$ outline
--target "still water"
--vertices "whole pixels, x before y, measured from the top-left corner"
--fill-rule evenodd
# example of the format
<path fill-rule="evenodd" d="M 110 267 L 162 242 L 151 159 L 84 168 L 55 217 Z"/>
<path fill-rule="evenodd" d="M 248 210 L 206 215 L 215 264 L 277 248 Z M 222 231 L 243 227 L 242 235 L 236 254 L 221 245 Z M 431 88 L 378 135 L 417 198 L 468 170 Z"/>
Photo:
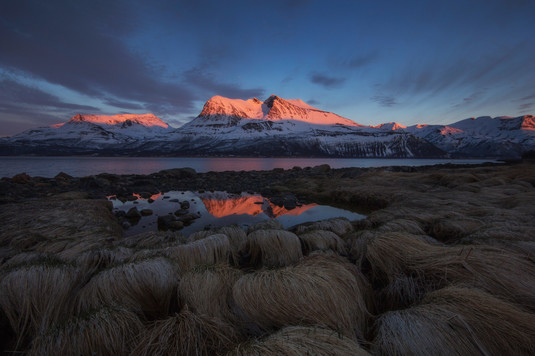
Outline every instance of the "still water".
<path fill-rule="evenodd" d="M 137 219 L 129 220 L 130 227 L 125 231 L 125 235 L 131 235 L 146 231 L 158 230 L 158 217 L 169 215 L 175 216 L 178 220 L 183 214 L 194 214 L 198 217 L 191 220 L 179 231 L 186 235 L 208 227 L 217 227 L 235 224 L 244 228 L 257 223 L 271 219 L 279 222 L 286 228 L 303 223 L 338 217 L 344 217 L 350 220 L 356 220 L 364 218 L 364 216 L 350 211 L 329 206 L 314 204 L 305 204 L 289 209 L 275 205 L 269 199 L 257 194 L 244 193 L 240 194 L 232 194 L 220 191 L 208 192 L 172 191 L 156 194 L 146 199 L 138 196 L 136 200 L 122 202 L 111 197 L 115 212 L 120 211 L 127 212 L 134 207 L 139 211 L 150 208 L 151 214 Z M 184 210 L 184 202 L 187 202 L 187 206 Z"/>
<path fill-rule="evenodd" d="M 334 168 L 396 166 L 419 166 L 445 163 L 468 164 L 477 164 L 485 162 L 497 162 L 491 159 L 375 159 L 357 158 L 353 159 L 321 158 L 195 158 L 139 157 L 35 157 L 5 156 L 0 158 L 0 177 L 11 177 L 16 174 L 24 172 L 31 176 L 52 177 L 61 172 L 77 177 L 92 175 L 102 173 L 125 174 L 149 174 L 165 169 L 191 167 L 198 172 L 221 171 L 235 171 L 270 170 L 276 168 L 290 169 L 296 166 L 303 167 L 311 167 L 322 164 L 327 164 Z"/>

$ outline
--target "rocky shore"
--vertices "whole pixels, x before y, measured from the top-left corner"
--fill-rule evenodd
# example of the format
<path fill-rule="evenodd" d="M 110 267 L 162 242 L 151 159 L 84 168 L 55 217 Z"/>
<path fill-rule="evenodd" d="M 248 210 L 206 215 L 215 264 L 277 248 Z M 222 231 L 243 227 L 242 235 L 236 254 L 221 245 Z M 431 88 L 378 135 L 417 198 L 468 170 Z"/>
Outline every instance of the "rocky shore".
<path fill-rule="evenodd" d="M 222 354 L 242 355 L 319 354 L 395 355 L 408 354 L 531 354 L 535 353 L 535 165 L 531 162 L 504 165 L 407 167 L 364 169 L 331 169 L 327 166 L 299 169 L 246 172 L 199 173 L 189 169 L 172 169 L 144 176 L 104 174 L 79 178 L 61 174 L 51 179 L 21 175 L 0 179 L 0 335 L 0 349 L 35 354 L 180 354 L 197 355 Z M 231 192 L 256 191 L 284 205 L 292 203 L 292 196 L 302 201 L 320 202 L 366 213 L 366 219 L 355 221 L 335 219 L 299 225 L 286 230 L 274 222 L 264 222 L 244 230 L 235 226 L 203 230 L 187 236 L 167 230 L 126 236 L 105 197 L 115 194 L 118 199 L 131 199 L 133 193 L 144 196 L 172 190 L 225 190 Z"/>

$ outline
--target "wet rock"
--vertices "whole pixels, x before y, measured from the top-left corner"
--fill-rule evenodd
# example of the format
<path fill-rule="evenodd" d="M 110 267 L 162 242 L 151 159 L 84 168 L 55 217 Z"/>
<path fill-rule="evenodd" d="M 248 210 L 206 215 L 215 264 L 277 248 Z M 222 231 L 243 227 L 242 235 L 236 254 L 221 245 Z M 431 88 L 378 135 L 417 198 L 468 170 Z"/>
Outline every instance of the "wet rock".
<path fill-rule="evenodd" d="M 147 199 L 151 197 L 152 195 L 152 193 L 144 191 L 145 192 L 140 192 L 139 195 L 140 196 L 144 199 Z"/>
<path fill-rule="evenodd" d="M 182 178 L 190 178 L 195 177 L 197 173 L 196 172 L 193 168 L 185 167 L 187 168 L 178 168 L 159 171 L 158 174 L 165 177 Z"/>
<path fill-rule="evenodd" d="M 170 199 L 169 202 L 173 202 L 177 203 L 180 201 L 177 199 Z"/>
<path fill-rule="evenodd" d="M 129 201 L 134 201 L 138 199 L 136 196 L 132 195 L 128 195 L 127 197 L 126 195 L 126 200 Z"/>
<path fill-rule="evenodd" d="M 118 218 L 122 218 L 126 217 L 126 212 L 122 210 L 117 210 L 119 211 L 114 212 L 114 215 Z"/>
<path fill-rule="evenodd" d="M 319 174 L 329 172 L 331 168 L 328 164 L 321 164 L 323 165 L 314 166 L 311 170 L 312 173 L 315 174 Z"/>
<path fill-rule="evenodd" d="M 184 201 L 180 203 L 181 209 L 182 209 L 186 210 L 190 208 L 190 203 L 188 201 Z"/>
<path fill-rule="evenodd" d="M 74 178 L 73 177 L 63 172 L 59 172 L 54 178 L 55 180 L 60 181 L 70 180 Z"/>
<path fill-rule="evenodd" d="M 297 206 L 297 198 L 292 194 L 283 194 L 285 195 L 280 195 L 274 196 L 269 199 L 272 203 L 280 207 L 283 207 L 289 210 L 295 209 Z"/>
<path fill-rule="evenodd" d="M 123 221 L 121 224 L 122 228 L 125 230 L 129 229 L 131 226 L 131 224 L 127 221 Z"/>
<path fill-rule="evenodd" d="M 178 217 L 177 219 L 178 221 L 182 221 L 185 224 L 189 224 L 194 220 L 200 218 L 200 215 L 199 215 L 195 213 L 189 213 Z"/>
<path fill-rule="evenodd" d="M 149 216 L 153 214 L 153 210 L 149 209 L 142 209 L 140 212 L 141 216 Z"/>
<path fill-rule="evenodd" d="M 141 214 L 140 213 L 136 207 L 132 207 L 131 210 L 130 208 L 126 214 L 126 216 L 128 219 L 137 220 L 141 218 Z"/>
<path fill-rule="evenodd" d="M 173 213 L 177 216 L 182 216 L 188 214 L 188 210 L 184 209 L 181 209 L 177 210 Z"/>
<path fill-rule="evenodd" d="M 166 216 L 161 216 L 157 218 L 158 228 L 161 230 L 178 230 L 182 228 L 183 228 L 184 224 L 183 222 L 178 220 L 172 215 L 164 215 Z"/>
<path fill-rule="evenodd" d="M 20 184 L 24 184 L 28 183 L 31 179 L 31 178 L 28 174 L 24 173 L 20 173 L 12 177 L 11 180 L 13 183 Z"/>

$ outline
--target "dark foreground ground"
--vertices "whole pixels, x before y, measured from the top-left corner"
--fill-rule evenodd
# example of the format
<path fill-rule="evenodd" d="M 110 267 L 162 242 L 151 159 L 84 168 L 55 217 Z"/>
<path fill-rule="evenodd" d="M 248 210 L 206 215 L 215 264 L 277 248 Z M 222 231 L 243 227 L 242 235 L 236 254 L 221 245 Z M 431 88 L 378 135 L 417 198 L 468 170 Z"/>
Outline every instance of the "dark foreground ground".
<path fill-rule="evenodd" d="M 37 354 L 218 354 L 247 355 L 368 354 L 394 355 L 413 354 L 535 354 L 535 165 L 529 162 L 509 165 L 410 167 L 371 169 L 331 169 L 327 166 L 301 169 L 249 172 L 197 173 L 189 169 L 168 170 L 146 176 L 105 174 L 76 178 L 63 174 L 51 179 L 21 175 L 0 180 L 0 347 L 9 352 L 15 350 Z M 102 198 L 113 195 L 126 200 L 134 193 L 146 196 L 168 190 L 198 190 L 255 191 L 286 204 L 296 197 L 301 201 L 324 203 L 366 213 L 367 219 L 353 222 L 337 219 L 298 226 L 286 231 L 274 223 L 264 223 L 245 231 L 235 227 L 207 230 L 185 236 L 173 231 L 145 233 L 127 237 L 111 211 L 111 204 Z"/>

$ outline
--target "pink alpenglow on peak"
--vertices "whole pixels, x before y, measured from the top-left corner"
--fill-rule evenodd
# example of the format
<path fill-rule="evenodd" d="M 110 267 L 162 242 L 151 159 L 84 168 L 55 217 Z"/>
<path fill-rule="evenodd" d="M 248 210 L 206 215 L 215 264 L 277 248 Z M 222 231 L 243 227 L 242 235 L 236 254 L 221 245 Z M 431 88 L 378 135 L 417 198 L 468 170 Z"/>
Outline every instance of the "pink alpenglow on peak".
<path fill-rule="evenodd" d="M 256 98 L 246 100 L 236 99 L 231 99 L 219 96 L 215 96 L 207 101 L 199 117 L 206 118 L 221 116 L 225 116 L 246 119 L 253 119 L 274 121 L 289 120 L 300 121 L 312 124 L 329 125 L 341 124 L 341 125 L 362 127 L 363 126 L 353 121 L 330 112 L 323 111 L 313 107 L 298 99 L 283 99 L 275 95 L 272 95 L 263 102 Z"/>
<path fill-rule="evenodd" d="M 395 122 L 391 122 L 389 123 L 384 123 L 373 127 L 386 130 L 394 130 L 405 129 L 408 127 L 401 124 Z"/>
<path fill-rule="evenodd" d="M 124 123 L 128 121 L 147 127 L 161 127 L 166 129 L 170 126 L 153 114 L 148 113 L 146 114 L 129 114 L 107 115 L 83 115 L 79 114 L 74 116 L 66 123 L 57 124 L 50 126 L 57 128 L 62 126 L 67 123 L 80 122 L 87 122 L 99 125 L 115 125 Z"/>

